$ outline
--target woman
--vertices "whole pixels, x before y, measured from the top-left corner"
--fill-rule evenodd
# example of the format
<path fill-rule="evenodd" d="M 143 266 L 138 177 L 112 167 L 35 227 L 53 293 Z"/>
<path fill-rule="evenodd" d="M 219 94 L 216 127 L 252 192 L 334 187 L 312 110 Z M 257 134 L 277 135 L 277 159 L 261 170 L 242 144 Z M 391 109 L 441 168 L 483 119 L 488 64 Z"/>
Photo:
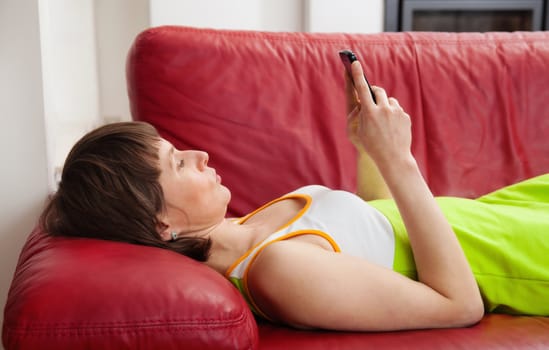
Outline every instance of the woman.
<path fill-rule="evenodd" d="M 105 126 L 88 134 L 75 145 L 67 158 L 58 190 L 43 213 L 41 223 L 50 234 L 101 238 L 166 248 L 199 260 L 228 277 L 243 294 L 254 311 L 263 317 L 297 327 L 363 331 L 450 327 L 473 325 L 482 317 L 484 309 L 522 313 L 549 314 L 546 304 L 548 274 L 541 261 L 517 264 L 527 275 L 539 281 L 525 302 L 497 298 L 498 290 L 517 283 L 501 272 L 505 283 L 486 282 L 482 275 L 483 264 L 490 260 L 479 254 L 466 257 L 460 244 L 477 246 L 486 237 L 493 238 L 494 234 L 480 235 L 468 226 L 459 226 L 460 242 L 445 215 L 452 214 L 458 223 L 462 212 L 474 215 L 482 205 L 487 215 L 501 213 L 486 203 L 501 200 L 513 190 L 512 186 L 486 197 L 485 201 L 435 200 L 425 182 L 411 153 L 410 119 L 394 98 L 389 98 L 381 88 L 374 88 L 377 104 L 371 99 L 359 62 L 351 66 L 356 92 L 347 84 L 350 104 L 354 107 L 348 116 L 348 135 L 360 153 L 361 169 L 377 170 L 379 176 L 372 177 L 376 186 L 361 180 L 358 193 L 366 200 L 391 194 L 392 200 L 365 202 L 355 195 L 318 186 L 307 186 L 271 202 L 239 220 L 226 219 L 225 214 L 231 195 L 214 170 L 208 166 L 208 154 L 198 151 L 180 151 L 159 136 L 153 128 L 144 123 L 124 123 Z M 539 219 L 539 228 L 549 227 L 549 221 L 539 213 L 547 210 L 549 197 L 528 215 Z M 544 230 L 539 229 L 523 241 L 543 243 Z M 543 182 L 549 187 L 549 179 L 545 177 L 518 185 L 520 189 Z M 487 271 L 502 272 L 496 261 Z M 548 247 L 537 245 L 538 257 Z M 501 251 L 496 234 L 494 252 Z M 468 262 L 468 258 L 473 260 L 474 275 Z"/>

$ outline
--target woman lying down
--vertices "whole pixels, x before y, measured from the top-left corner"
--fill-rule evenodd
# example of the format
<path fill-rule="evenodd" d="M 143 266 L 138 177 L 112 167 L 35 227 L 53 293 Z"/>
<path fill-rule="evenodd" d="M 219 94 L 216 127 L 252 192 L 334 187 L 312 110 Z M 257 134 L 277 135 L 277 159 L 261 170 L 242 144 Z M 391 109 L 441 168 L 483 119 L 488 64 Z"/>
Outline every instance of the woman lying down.
<path fill-rule="evenodd" d="M 176 149 L 147 123 L 133 122 L 106 125 L 87 134 L 74 146 L 65 163 L 59 188 L 43 212 L 40 223 L 51 235 L 82 236 L 140 244 L 168 249 L 198 260 L 227 277 L 241 292 L 254 312 L 266 319 L 296 327 L 360 331 L 394 330 L 467 326 L 479 322 L 485 311 L 549 316 L 549 174 L 506 187 L 475 200 L 455 198 L 434 198 L 424 180 L 411 152 L 411 120 L 394 98 L 388 98 L 383 89 L 374 88 L 377 105 L 369 94 L 359 61 L 351 65 L 355 88 L 348 82 L 348 99 L 354 103 L 347 124 L 349 138 L 358 150 L 362 167 L 376 170 L 377 176 L 359 179 L 359 195 L 315 185 L 303 187 L 276 199 L 238 220 L 225 218 L 231 194 L 213 168 L 208 167 L 208 155 L 200 151 Z"/>

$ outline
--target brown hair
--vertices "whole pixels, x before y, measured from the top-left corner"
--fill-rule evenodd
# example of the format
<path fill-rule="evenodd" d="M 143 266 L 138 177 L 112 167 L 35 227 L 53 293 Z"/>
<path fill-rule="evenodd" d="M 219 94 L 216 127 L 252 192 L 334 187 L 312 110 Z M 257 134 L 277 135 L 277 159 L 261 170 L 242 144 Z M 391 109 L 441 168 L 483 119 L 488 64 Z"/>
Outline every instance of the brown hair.
<path fill-rule="evenodd" d="M 158 144 L 160 137 L 155 128 L 144 122 L 123 122 L 104 125 L 90 132 L 83 137 L 74 145 L 65 162 L 58 190 L 50 199 L 40 218 L 41 227 L 51 235 L 81 237 L 119 241 L 168 249 L 201 261 L 207 261 L 212 241 L 204 238 L 183 237 L 171 242 L 163 241 L 158 232 L 159 223 L 156 216 L 165 209 L 164 196 L 159 181 L 160 173 L 158 151 Z"/>

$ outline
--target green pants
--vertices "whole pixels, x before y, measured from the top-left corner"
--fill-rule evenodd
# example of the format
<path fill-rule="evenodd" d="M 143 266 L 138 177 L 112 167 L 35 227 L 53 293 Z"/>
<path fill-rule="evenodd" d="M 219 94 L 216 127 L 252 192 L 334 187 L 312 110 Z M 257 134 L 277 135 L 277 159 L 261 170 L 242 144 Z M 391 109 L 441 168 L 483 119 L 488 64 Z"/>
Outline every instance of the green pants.
<path fill-rule="evenodd" d="M 501 189 L 474 200 L 450 197 L 440 197 L 436 199 L 454 230 L 469 262 L 479 286 L 487 311 L 514 314 L 549 316 L 549 173 Z M 381 211 L 391 221 L 395 234 L 395 251 L 394 270 L 412 278 L 417 276 L 413 257 L 405 227 L 393 200 L 376 200 L 369 203 Z"/>

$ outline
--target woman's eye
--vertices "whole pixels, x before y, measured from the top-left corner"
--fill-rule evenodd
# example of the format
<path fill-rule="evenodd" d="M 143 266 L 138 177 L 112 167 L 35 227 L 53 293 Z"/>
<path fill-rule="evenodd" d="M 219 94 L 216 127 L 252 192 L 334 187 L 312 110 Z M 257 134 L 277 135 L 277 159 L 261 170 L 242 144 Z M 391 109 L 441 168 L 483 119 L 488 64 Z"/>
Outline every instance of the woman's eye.
<path fill-rule="evenodd" d="M 184 161 L 182 160 L 181 159 L 178 163 L 177 167 L 180 169 L 183 168 L 184 164 Z"/>

